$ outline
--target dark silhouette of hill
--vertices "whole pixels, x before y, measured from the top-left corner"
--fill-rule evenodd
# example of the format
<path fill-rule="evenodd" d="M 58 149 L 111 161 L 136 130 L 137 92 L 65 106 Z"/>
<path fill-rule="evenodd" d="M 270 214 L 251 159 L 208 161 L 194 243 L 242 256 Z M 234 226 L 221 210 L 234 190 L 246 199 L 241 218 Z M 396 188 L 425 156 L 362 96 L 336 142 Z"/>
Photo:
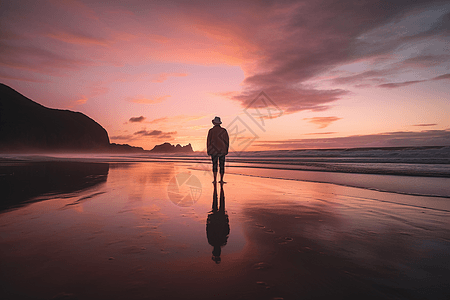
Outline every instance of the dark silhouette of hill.
<path fill-rule="evenodd" d="M 73 111 L 48 108 L 31 100 L 8 86 L 0 83 L 0 152 L 66 152 L 70 151 L 83 152 L 102 152 L 125 153 L 148 152 L 142 148 L 123 144 L 110 143 L 107 131 L 95 121 L 82 113 Z M 191 145 L 182 146 L 178 145 L 172 146 L 169 142 L 156 146 L 150 151 L 157 152 L 173 153 L 186 152 L 193 152 Z"/>
<path fill-rule="evenodd" d="M 81 113 L 72 111 L 47 108 L 31 100 L 4 84 L 0 84 L 0 151 L 54 151 L 83 150 L 87 151 L 106 150 L 110 144 L 107 131 L 100 125 L 92 119 Z"/>
<path fill-rule="evenodd" d="M 180 146 L 182 145 L 178 144 L 175 146 L 170 144 L 170 143 L 167 142 L 160 145 L 156 145 L 150 152 L 154 152 L 171 153 L 187 153 L 194 152 L 190 143 L 189 144 L 185 146 Z"/>

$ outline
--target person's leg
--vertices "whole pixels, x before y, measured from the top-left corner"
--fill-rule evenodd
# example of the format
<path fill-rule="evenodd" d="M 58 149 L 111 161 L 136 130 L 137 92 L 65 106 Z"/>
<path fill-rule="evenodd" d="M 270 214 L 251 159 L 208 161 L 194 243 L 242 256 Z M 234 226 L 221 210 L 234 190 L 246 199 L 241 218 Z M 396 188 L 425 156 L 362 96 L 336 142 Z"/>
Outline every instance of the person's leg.
<path fill-rule="evenodd" d="M 221 156 L 217 159 L 219 160 L 220 174 L 220 182 L 224 183 L 223 179 L 225 171 L 225 156 Z"/>
<path fill-rule="evenodd" d="M 214 184 L 217 180 L 218 164 L 218 156 L 212 155 L 211 157 L 213 165 L 212 168 L 214 179 Z"/>

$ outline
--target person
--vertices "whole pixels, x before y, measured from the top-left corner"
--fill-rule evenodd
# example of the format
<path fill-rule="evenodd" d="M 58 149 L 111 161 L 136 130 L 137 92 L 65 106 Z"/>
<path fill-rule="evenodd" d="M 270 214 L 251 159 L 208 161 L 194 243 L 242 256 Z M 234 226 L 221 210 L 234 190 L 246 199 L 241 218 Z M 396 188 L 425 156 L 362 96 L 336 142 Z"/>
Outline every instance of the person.
<path fill-rule="evenodd" d="M 214 183 L 216 183 L 217 177 L 218 167 L 218 163 L 220 168 L 220 183 L 224 183 L 223 179 L 225 170 L 225 157 L 228 153 L 229 145 L 229 138 L 228 133 L 226 129 L 221 127 L 220 124 L 222 123 L 220 117 L 216 117 L 212 121 L 214 126 L 209 130 L 207 138 L 207 154 L 211 157 L 213 165 Z"/>

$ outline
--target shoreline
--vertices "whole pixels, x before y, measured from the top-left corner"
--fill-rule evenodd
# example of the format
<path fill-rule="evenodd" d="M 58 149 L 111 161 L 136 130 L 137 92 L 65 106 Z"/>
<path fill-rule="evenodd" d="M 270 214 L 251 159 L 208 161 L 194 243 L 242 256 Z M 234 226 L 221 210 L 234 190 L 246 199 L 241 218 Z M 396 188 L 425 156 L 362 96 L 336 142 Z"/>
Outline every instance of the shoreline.
<path fill-rule="evenodd" d="M 242 163 L 231 162 L 227 160 L 226 168 L 229 173 L 263 177 L 334 184 L 383 192 L 390 192 L 400 194 L 420 196 L 450 198 L 450 177 L 444 176 L 424 176 L 431 173 L 421 174 L 418 170 L 415 176 L 408 171 L 398 172 L 369 172 L 359 171 L 354 169 L 349 172 L 342 170 L 318 169 L 313 166 L 307 169 L 292 168 L 288 166 L 281 166 L 277 168 L 270 164 L 264 165 L 248 165 L 242 166 Z M 95 156 L 80 154 L 70 156 L 66 155 L 56 156 L 22 156 L 12 155 L 0 157 L 0 173 L 5 173 L 0 178 L 13 172 L 7 170 L 8 164 L 12 169 L 14 165 L 18 166 L 22 164 L 62 162 L 103 163 L 111 164 L 130 163 L 173 163 L 183 165 L 193 170 L 205 170 L 210 172 L 211 164 L 208 158 L 204 160 L 161 157 L 142 158 L 126 155 L 117 155 L 109 156 L 99 155 Z M 438 165 L 446 172 L 450 172 L 450 165 Z"/>

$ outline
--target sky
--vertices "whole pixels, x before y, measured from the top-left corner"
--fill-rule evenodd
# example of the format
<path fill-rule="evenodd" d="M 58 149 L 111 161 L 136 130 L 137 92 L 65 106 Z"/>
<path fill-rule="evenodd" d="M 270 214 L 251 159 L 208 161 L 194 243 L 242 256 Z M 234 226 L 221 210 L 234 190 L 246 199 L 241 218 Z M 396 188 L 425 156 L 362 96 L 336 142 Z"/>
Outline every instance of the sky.
<path fill-rule="evenodd" d="M 108 132 L 111 142 L 152 149 L 154 145 L 166 142 L 184 145 L 191 143 L 195 151 L 205 151 L 206 136 L 214 116 L 220 116 L 229 133 L 231 151 L 326 148 L 450 145 L 450 4 L 446 1 L 339 0 L 303 1 L 164 1 L 0 0 L 0 81 L 29 98 L 47 107 L 82 112 L 102 125 Z"/>

